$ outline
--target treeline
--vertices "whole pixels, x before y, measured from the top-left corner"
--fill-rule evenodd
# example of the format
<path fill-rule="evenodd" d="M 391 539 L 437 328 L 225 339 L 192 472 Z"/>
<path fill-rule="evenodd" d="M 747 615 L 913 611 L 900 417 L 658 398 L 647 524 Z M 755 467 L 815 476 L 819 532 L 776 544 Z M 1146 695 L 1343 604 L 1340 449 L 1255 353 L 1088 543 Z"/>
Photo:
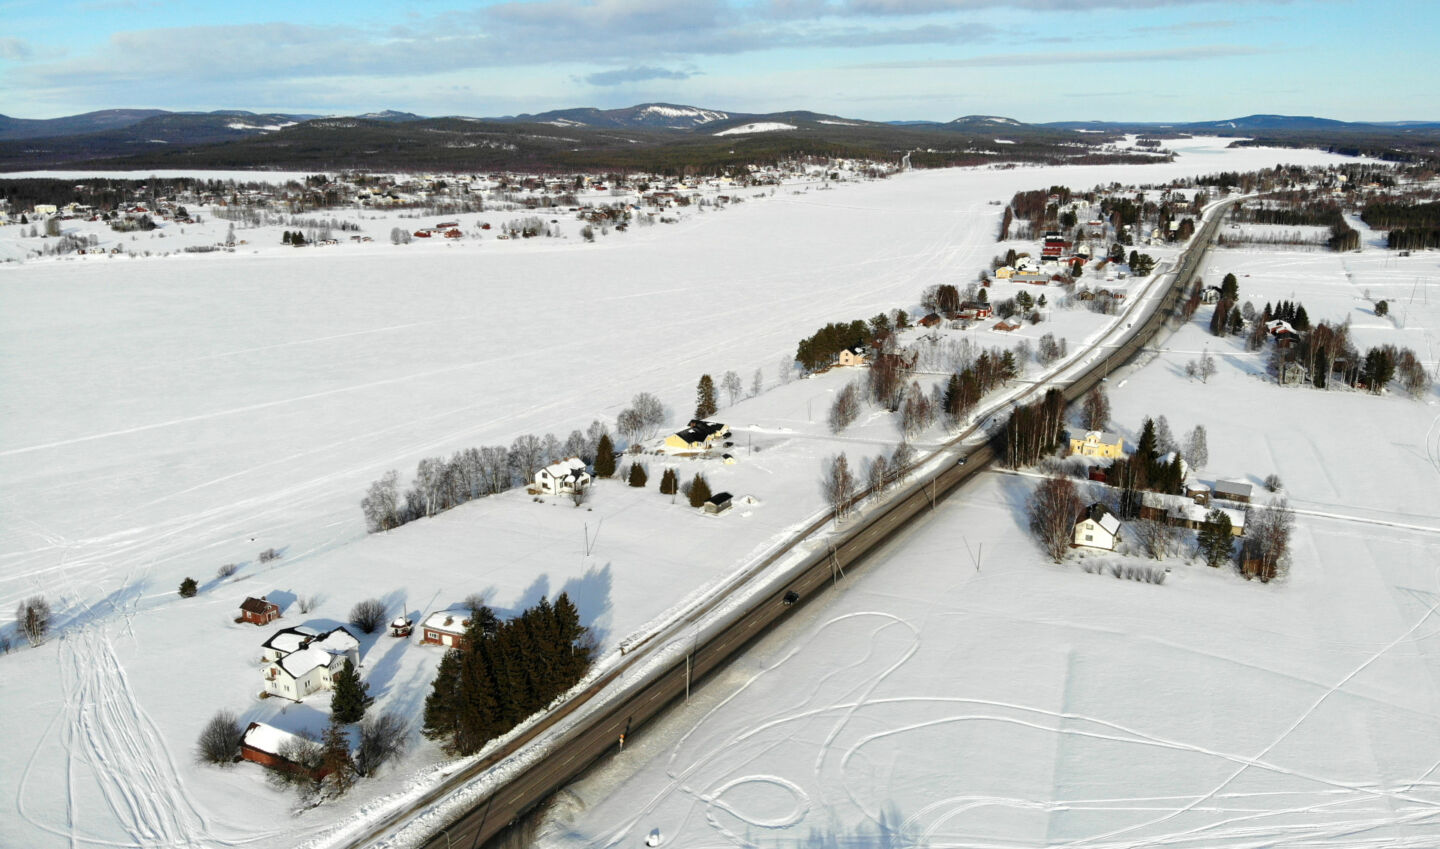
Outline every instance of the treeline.
<path fill-rule="evenodd" d="M 1330 202 L 1277 206 L 1237 206 L 1230 217 L 1236 221 L 1289 226 L 1323 226 L 1330 227 L 1343 222 L 1343 215 L 1338 205 Z"/>
<path fill-rule="evenodd" d="M 1440 229 L 1440 202 L 1409 204 L 1386 202 L 1373 202 L 1366 204 L 1361 213 L 1361 219 L 1370 226 L 1377 229 L 1400 229 L 1415 228 Z"/>
<path fill-rule="evenodd" d="M 535 605 L 509 621 L 501 621 L 489 607 L 473 608 L 462 644 L 445 653 L 425 704 L 423 733 L 453 755 L 470 755 L 538 711 L 543 710 L 585 676 L 593 661 L 595 648 L 569 596 L 563 592 L 551 603 L 543 598 Z"/>
<path fill-rule="evenodd" d="M 421 459 L 412 486 L 402 494 L 398 488 L 398 471 L 392 470 L 371 484 L 361 504 L 368 531 L 372 533 L 390 530 L 420 518 L 431 516 L 474 499 L 506 491 L 517 485 L 527 485 L 541 468 L 568 457 L 578 457 L 592 465 L 602 451 L 612 452 L 612 441 L 607 426 L 595 419 L 586 431 L 575 430 L 562 442 L 549 432 L 542 438 L 529 434 L 518 437 L 508 447 L 501 445 L 471 448 L 455 452 L 450 458 L 436 457 Z"/>
<path fill-rule="evenodd" d="M 86 205 L 101 211 L 114 209 L 136 198 L 171 198 L 188 193 L 211 193 L 228 196 L 240 190 L 257 189 L 274 190 L 269 184 L 258 182 L 187 178 L 150 178 L 143 180 L 129 180 L 90 178 L 81 183 L 71 180 L 47 179 L 0 179 L 0 197 L 9 201 L 10 209 L 15 213 L 32 208 L 37 204 L 51 204 L 58 207 L 74 203 Z"/>
<path fill-rule="evenodd" d="M 1186 466 L 1179 449 L 1170 433 L 1169 426 L 1162 415 L 1159 424 L 1148 416 L 1144 421 L 1140 438 L 1134 452 L 1128 457 L 1114 458 L 1107 472 L 1107 482 L 1120 491 L 1116 513 L 1123 519 L 1138 518 L 1143 502 L 1143 491 L 1173 494 L 1180 492 L 1184 484 Z M 1200 428 L 1198 438 L 1200 447 L 1205 445 L 1204 430 Z M 1192 436 L 1192 447 L 1197 438 Z M 1196 453 L 1207 450 L 1202 447 Z"/>
<path fill-rule="evenodd" d="M 1387 235 L 1387 248 L 1399 250 L 1424 249 L 1440 247 L 1440 227 L 1432 228 L 1415 228 L 1391 229 Z"/>
<path fill-rule="evenodd" d="M 1014 469 L 1035 464 L 1043 457 L 1052 453 L 1061 445 L 1064 437 L 1064 417 L 1065 401 L 1061 390 L 1052 388 L 1046 391 L 1044 397 L 1029 404 L 1016 407 L 999 434 L 1000 452 L 1006 464 Z"/>
<path fill-rule="evenodd" d="M 1070 204 L 1073 196 L 1072 190 L 1064 186 L 1052 186 L 1047 190 L 1043 189 L 1017 192 L 1013 197 L 1008 208 L 1014 211 L 1014 216 L 1038 226 L 1048 220 L 1053 221 L 1057 219 L 1059 206 Z M 1059 197 L 1058 203 L 1052 203 L 1049 199 L 1052 194 Z"/>

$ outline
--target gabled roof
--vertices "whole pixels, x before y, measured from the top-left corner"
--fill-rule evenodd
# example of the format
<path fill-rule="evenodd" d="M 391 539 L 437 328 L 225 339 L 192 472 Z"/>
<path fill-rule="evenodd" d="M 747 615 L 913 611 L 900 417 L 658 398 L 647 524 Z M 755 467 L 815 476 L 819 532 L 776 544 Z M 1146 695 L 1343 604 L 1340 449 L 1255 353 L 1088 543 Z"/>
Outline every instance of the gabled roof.
<path fill-rule="evenodd" d="M 1076 521 L 1076 525 L 1088 520 L 1094 522 L 1103 530 L 1112 535 L 1118 533 L 1120 526 L 1120 520 L 1103 504 L 1097 502 L 1087 506 Z"/>
<path fill-rule="evenodd" d="M 687 428 L 675 433 L 677 437 L 690 444 L 703 442 L 709 437 L 726 429 L 726 425 L 721 423 L 699 420 L 692 420 Z"/>
<path fill-rule="evenodd" d="M 1254 489 L 1251 484 L 1233 481 L 1217 480 L 1214 487 L 1214 492 L 1220 496 L 1233 496 L 1250 497 Z"/>
<path fill-rule="evenodd" d="M 291 742 L 299 744 L 306 744 L 310 742 L 298 736 L 269 725 L 258 722 L 251 722 L 242 737 L 242 745 L 252 748 L 265 753 L 278 756 L 282 747 Z"/>
<path fill-rule="evenodd" d="M 264 614 L 268 612 L 272 609 L 278 610 L 278 606 L 262 598 L 247 597 L 240 606 L 242 611 L 258 614 Z"/>
<path fill-rule="evenodd" d="M 313 646 L 292 652 L 281 658 L 276 664 L 292 677 L 298 678 L 318 667 L 328 667 L 339 655 L 318 647 Z"/>
<path fill-rule="evenodd" d="M 318 636 L 318 632 L 304 626 L 281 628 L 262 644 L 262 648 L 267 648 L 286 653 L 298 650 L 305 641 Z"/>
<path fill-rule="evenodd" d="M 577 478 L 586 473 L 586 465 L 582 460 L 572 457 L 552 464 L 541 470 L 551 477 L 558 479 L 569 477 Z"/>
<path fill-rule="evenodd" d="M 730 493 L 726 492 L 718 492 L 720 493 L 715 493 L 708 499 L 707 503 L 718 505 L 725 503 L 731 500 L 732 497 Z"/>
<path fill-rule="evenodd" d="M 446 610 L 433 612 L 425 619 L 422 627 L 433 630 L 455 634 L 463 634 L 470 623 L 468 611 Z"/>

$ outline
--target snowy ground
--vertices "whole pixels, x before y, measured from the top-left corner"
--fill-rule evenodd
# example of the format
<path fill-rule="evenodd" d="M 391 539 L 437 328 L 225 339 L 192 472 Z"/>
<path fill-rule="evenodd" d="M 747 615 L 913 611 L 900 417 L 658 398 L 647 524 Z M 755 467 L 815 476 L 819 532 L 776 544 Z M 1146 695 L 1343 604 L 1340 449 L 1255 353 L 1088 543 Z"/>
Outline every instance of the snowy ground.
<path fill-rule="evenodd" d="M 1440 836 L 1440 389 L 1421 399 L 1276 386 L 1238 339 L 1217 340 L 1206 333 L 1210 307 L 1110 383 L 1116 429 L 1133 441 L 1144 416 L 1166 415 L 1178 436 L 1198 423 L 1209 429 L 1210 464 L 1199 475 L 1252 481 L 1278 472 L 1297 516 L 1293 566 L 1287 578 L 1264 586 L 1176 555 L 1164 585 L 1115 580 L 1097 566 L 1145 561 L 1118 555 L 1074 555 L 1062 566 L 1051 565 L 1025 535 L 1024 503 L 1034 479 L 999 473 L 962 492 L 711 682 L 691 700 L 565 794 L 543 833 L 546 848 L 637 846 L 653 828 L 680 846 L 820 846 L 889 828 L 922 845 L 980 847 L 1433 846 Z M 1313 320 L 1351 321 L 1361 347 L 1387 342 L 1414 347 L 1433 369 L 1440 309 L 1440 265 L 1434 252 L 1402 259 L 1369 247 L 1360 254 L 1283 253 L 1271 250 L 1211 252 L 1205 279 L 1236 272 L 1242 300 L 1300 299 Z M 1220 356 L 1221 371 L 1205 385 L 1185 379 L 1184 363 L 1206 349 Z M 1376 319 L 1369 298 L 1404 299 L 1405 319 Z"/>
<path fill-rule="evenodd" d="M 191 740 L 217 707 L 297 729 L 324 723 L 323 699 L 290 708 L 259 700 L 258 645 L 270 631 L 230 622 L 245 594 L 322 596 L 309 617 L 288 608 L 284 624 L 341 622 L 355 600 L 378 595 L 398 610 L 423 613 L 487 588 L 496 607 L 516 610 L 540 593 L 568 589 L 609 646 L 742 561 L 817 508 L 816 459 L 841 447 L 866 455 L 894 445 L 894 424 L 877 418 L 831 440 L 820 425 L 843 372 L 777 389 L 775 364 L 817 326 L 912 304 L 928 284 L 971 281 L 994 253 L 999 207 L 987 203 L 1036 186 L 1162 180 L 1174 175 L 1338 158 L 1304 151 L 1224 150 L 1202 139 L 1178 163 L 1148 166 L 917 173 L 829 192 L 788 193 L 668 227 L 633 229 L 590 246 L 573 239 L 402 246 L 373 245 L 159 258 L 40 261 L 0 268 L 0 514 L 0 605 L 43 591 L 57 607 L 57 636 L 40 649 L 10 653 L 0 702 L 13 742 L 0 757 L 0 797 L 10 800 L 0 844 L 294 846 L 440 760 L 429 745 L 339 805 L 288 818 L 291 799 L 265 786 L 256 769 L 213 770 L 191 763 Z M 611 419 L 636 391 L 656 391 L 684 424 L 697 375 L 735 369 L 746 381 L 758 366 L 768 391 L 727 415 L 762 451 L 713 472 L 712 482 L 761 499 L 754 509 L 705 520 L 655 495 L 604 484 L 590 513 L 513 494 L 473 504 L 383 537 L 364 538 L 357 502 L 366 484 L 391 466 L 408 473 L 420 457 Z M 376 637 L 365 641 L 365 673 L 382 706 L 417 710 L 439 655 L 416 645 Z M 178 600 L 173 590 L 186 574 L 202 581 L 198 599 Z M 261 567 L 254 556 L 272 545 L 285 556 Z M 228 561 L 241 564 L 234 579 L 211 578 Z M 583 535 L 599 532 L 596 550 L 584 558 Z M 1100 325 L 1076 323 L 1071 345 Z"/>

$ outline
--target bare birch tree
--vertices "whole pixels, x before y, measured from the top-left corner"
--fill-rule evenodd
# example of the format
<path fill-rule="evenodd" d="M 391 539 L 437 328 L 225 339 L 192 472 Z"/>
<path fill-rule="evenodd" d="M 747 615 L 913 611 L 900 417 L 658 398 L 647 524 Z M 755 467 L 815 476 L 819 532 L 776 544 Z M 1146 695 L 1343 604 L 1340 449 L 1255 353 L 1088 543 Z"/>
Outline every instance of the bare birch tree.
<path fill-rule="evenodd" d="M 1028 508 L 1030 529 L 1048 556 L 1057 564 L 1063 559 L 1070 546 L 1076 521 L 1082 506 L 1073 482 L 1069 478 L 1049 477 L 1040 483 L 1029 499 Z"/>
<path fill-rule="evenodd" d="M 852 499 L 856 490 L 856 479 L 850 470 L 846 454 L 842 452 L 825 462 L 822 474 L 821 485 L 822 493 L 834 511 L 836 523 L 849 514 Z"/>

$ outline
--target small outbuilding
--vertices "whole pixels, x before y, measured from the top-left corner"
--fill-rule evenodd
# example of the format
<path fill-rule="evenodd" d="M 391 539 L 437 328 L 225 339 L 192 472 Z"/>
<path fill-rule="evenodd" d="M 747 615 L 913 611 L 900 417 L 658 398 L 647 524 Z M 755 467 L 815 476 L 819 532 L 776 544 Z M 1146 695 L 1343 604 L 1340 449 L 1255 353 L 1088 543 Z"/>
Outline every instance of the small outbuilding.
<path fill-rule="evenodd" d="M 1251 502 L 1253 488 L 1251 484 L 1236 481 L 1216 480 L 1213 491 L 1214 497 L 1240 503 L 1247 504 Z"/>
<path fill-rule="evenodd" d="M 432 612 L 423 622 L 421 644 L 439 645 L 450 648 L 463 646 L 465 634 L 470 624 L 468 613 L 452 610 Z"/>
<path fill-rule="evenodd" d="M 263 595 L 261 598 L 247 597 L 242 603 L 240 607 L 241 612 L 239 620 L 263 626 L 281 617 L 278 605 L 269 601 Z"/>
<path fill-rule="evenodd" d="M 313 741 L 260 722 L 251 722 L 242 736 L 240 755 L 241 759 L 257 763 L 268 768 L 304 774 L 315 780 L 323 778 L 330 771 L 322 767 L 308 769 L 285 757 L 283 753 L 317 745 Z"/>
<path fill-rule="evenodd" d="M 704 503 L 703 508 L 704 512 L 710 514 L 719 514 L 729 510 L 732 506 L 732 497 L 730 493 L 726 492 L 720 492 L 712 495 L 711 498 Z"/>
<path fill-rule="evenodd" d="M 410 636 L 413 631 L 413 621 L 401 615 L 392 621 L 389 626 L 392 637 L 401 638 Z"/>

